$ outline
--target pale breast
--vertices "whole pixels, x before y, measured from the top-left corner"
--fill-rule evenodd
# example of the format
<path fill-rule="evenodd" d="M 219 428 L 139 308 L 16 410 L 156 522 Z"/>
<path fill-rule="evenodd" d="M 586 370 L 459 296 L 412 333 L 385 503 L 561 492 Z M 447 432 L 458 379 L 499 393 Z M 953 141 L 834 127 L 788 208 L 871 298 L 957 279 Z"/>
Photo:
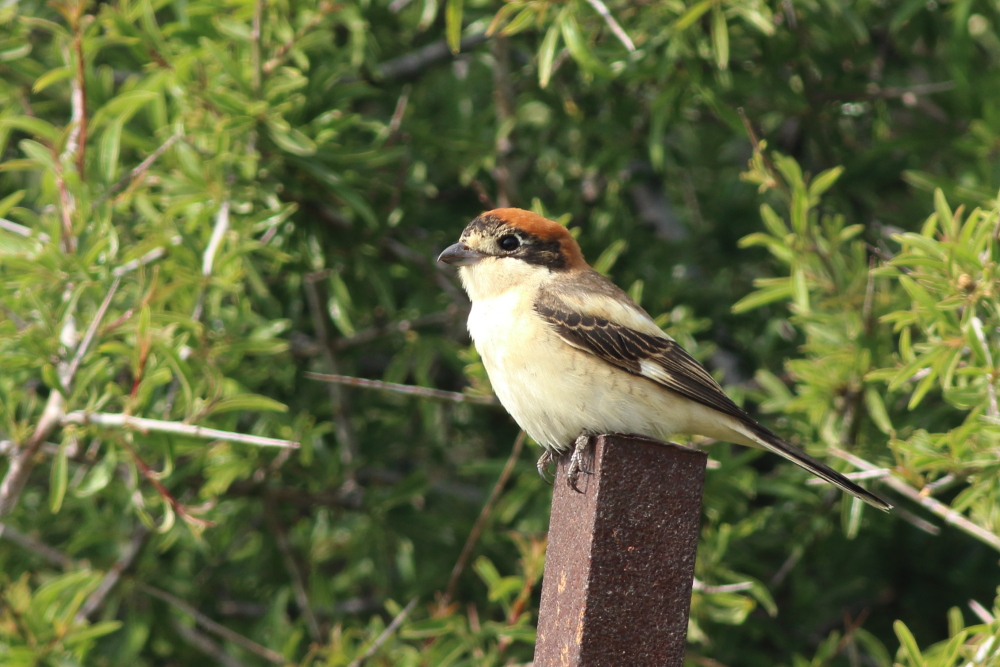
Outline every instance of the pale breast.
<path fill-rule="evenodd" d="M 518 424 L 535 440 L 549 449 L 566 450 L 580 433 L 634 433 L 662 439 L 679 432 L 688 432 L 693 421 L 701 416 L 692 413 L 692 403 L 648 381 L 606 363 L 592 355 L 567 345 L 534 312 L 530 303 L 523 303 L 517 292 L 510 291 L 493 298 L 474 302 L 468 323 L 469 330 L 499 399 Z"/>

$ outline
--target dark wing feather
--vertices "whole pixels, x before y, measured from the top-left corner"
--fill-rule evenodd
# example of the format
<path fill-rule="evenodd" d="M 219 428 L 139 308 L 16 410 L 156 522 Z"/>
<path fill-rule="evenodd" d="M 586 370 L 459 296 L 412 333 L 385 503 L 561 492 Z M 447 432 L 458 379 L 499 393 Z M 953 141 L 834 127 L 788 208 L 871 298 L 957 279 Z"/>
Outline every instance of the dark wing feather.
<path fill-rule="evenodd" d="M 580 314 L 556 299 L 550 298 L 536 302 L 535 310 L 566 343 L 592 354 L 631 373 L 646 378 L 699 403 L 749 423 L 756 423 L 727 396 L 708 371 L 673 340 L 640 332 L 600 317 Z M 653 365 L 653 369 L 642 369 L 643 361 Z"/>

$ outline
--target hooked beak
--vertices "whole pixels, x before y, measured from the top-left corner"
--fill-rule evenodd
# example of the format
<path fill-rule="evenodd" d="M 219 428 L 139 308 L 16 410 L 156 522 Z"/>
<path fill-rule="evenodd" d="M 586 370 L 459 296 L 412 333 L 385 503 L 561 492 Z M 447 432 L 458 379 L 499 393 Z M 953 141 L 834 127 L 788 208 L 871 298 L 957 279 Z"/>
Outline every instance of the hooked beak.
<path fill-rule="evenodd" d="M 463 243 L 455 243 L 444 250 L 436 260 L 441 265 L 465 266 L 475 264 L 488 255 L 472 249 Z"/>

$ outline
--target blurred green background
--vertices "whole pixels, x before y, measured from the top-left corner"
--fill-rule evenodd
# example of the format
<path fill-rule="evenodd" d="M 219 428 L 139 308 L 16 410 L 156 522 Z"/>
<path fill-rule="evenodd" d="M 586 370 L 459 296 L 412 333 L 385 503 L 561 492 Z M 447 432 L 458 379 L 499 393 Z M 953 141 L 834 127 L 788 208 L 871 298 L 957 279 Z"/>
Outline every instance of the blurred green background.
<path fill-rule="evenodd" d="M 762 422 L 845 472 L 873 471 L 865 482 L 899 506 L 887 516 L 854 503 L 773 456 L 694 438 L 710 455 L 686 664 L 697 666 L 1000 666 L 1000 421 L 996 393 L 1000 316 L 1000 6 L 995 1 L 673 0 L 658 2 L 439 0 L 118 0 L 113 2 L 10 0 L 0 3 L 0 487 L 0 663 L 7 665 L 255 665 L 350 666 L 527 665 L 532 656 L 551 489 L 536 476 L 534 444 L 511 454 L 518 428 L 497 405 L 464 328 L 468 304 L 455 277 L 433 261 L 475 215 L 498 204 L 525 207 L 570 225 L 590 262 L 623 286 Z M 389 390 L 323 382 L 307 371 L 406 384 Z M 443 400 L 415 388 L 454 392 Z"/>

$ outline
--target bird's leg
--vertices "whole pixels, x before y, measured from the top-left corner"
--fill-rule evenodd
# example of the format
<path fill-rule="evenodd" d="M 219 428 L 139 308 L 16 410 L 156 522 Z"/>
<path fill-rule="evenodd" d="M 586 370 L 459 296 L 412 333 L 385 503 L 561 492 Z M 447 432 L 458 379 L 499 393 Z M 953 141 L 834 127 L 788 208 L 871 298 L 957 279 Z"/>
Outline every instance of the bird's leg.
<path fill-rule="evenodd" d="M 574 449 L 571 455 L 570 462 L 567 473 L 567 479 L 571 488 L 579 492 L 577 485 L 578 478 L 580 473 L 590 474 L 592 473 L 583 466 L 583 458 L 586 450 L 590 442 L 590 435 L 583 433 L 576 439 Z"/>
<path fill-rule="evenodd" d="M 551 450 L 545 449 L 543 453 L 538 460 L 536 464 L 537 469 L 540 476 L 546 483 L 552 485 L 555 478 L 549 479 L 548 474 L 548 466 L 555 458 L 553 455 Z"/>

